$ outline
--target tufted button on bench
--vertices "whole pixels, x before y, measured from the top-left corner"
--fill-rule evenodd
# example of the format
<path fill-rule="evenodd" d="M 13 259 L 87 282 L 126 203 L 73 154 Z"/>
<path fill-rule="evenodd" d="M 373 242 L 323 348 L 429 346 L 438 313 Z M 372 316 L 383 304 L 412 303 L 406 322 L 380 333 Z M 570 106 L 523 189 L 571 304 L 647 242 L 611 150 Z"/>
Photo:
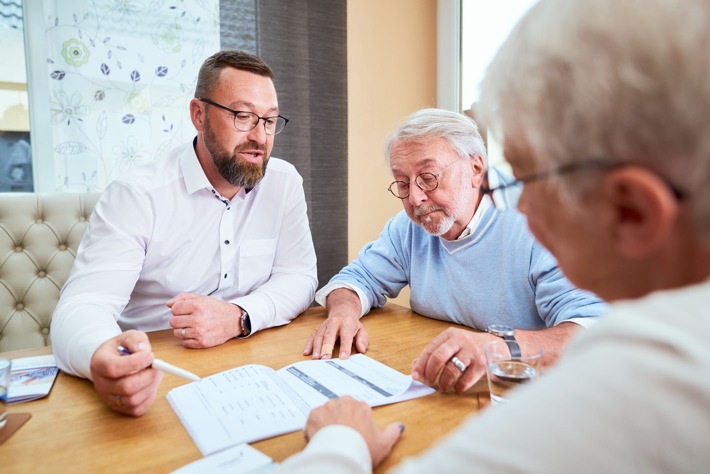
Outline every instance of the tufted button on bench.
<path fill-rule="evenodd" d="M 52 313 L 58 300 L 60 291 L 70 272 L 79 243 L 88 225 L 88 219 L 100 193 L 39 194 L 35 193 L 0 193 L 0 352 L 39 346 L 50 345 L 50 326 Z"/>

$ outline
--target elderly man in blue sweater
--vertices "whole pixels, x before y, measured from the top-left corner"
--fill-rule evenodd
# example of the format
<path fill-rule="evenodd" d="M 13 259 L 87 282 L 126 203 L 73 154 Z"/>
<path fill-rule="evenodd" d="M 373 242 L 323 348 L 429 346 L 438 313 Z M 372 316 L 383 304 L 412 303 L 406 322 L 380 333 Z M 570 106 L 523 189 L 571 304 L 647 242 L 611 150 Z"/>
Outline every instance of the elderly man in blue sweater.
<path fill-rule="evenodd" d="M 385 155 L 395 181 L 390 186 L 391 193 L 402 201 L 404 210 L 389 221 L 377 240 L 365 246 L 356 260 L 347 266 L 316 294 L 316 301 L 327 307 L 327 319 L 319 325 L 306 343 L 304 354 L 323 359 L 331 358 L 336 341 L 340 341 L 339 357 L 348 358 L 352 346 L 363 354 L 368 346 L 368 335 L 359 319 L 371 309 L 384 306 L 387 297 L 395 297 L 406 284 L 411 286 L 410 306 L 418 314 L 471 327 L 486 332 L 477 332 L 454 328 L 446 329 L 428 345 L 413 365 L 413 376 L 430 385 L 437 383 L 441 390 L 466 391 L 485 373 L 482 344 L 502 336 L 537 343 L 545 352 L 543 363 L 549 364 L 557 358 L 566 342 L 575 331 L 606 311 L 606 306 L 594 295 L 576 288 L 563 276 L 553 256 L 536 241 L 528 229 L 525 217 L 517 212 L 498 213 L 491 199 L 483 190 L 487 161 L 485 147 L 474 121 L 464 115 L 439 109 L 423 109 L 407 117 L 387 140 Z M 511 180 L 506 176 L 493 173 L 490 179 Z"/>

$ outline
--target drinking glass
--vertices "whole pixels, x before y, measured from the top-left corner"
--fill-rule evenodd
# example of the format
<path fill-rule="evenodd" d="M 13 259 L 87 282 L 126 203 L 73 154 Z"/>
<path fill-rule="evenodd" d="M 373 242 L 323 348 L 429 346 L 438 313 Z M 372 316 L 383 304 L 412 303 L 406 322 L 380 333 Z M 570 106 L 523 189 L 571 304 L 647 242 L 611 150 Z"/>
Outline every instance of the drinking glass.
<path fill-rule="evenodd" d="M 509 391 L 523 384 L 530 382 L 539 376 L 543 352 L 542 348 L 532 343 L 518 342 L 521 353 L 520 357 L 511 356 L 507 341 L 500 340 L 486 343 L 483 347 L 486 360 L 486 367 L 491 401 L 494 406 L 506 402 Z"/>

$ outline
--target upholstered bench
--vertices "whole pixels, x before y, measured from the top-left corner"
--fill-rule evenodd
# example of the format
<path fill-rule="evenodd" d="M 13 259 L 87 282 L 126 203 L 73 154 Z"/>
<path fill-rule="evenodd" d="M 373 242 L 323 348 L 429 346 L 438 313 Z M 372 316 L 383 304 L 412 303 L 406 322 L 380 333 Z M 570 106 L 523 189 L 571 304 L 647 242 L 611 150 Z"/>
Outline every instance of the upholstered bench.
<path fill-rule="evenodd" d="M 68 276 L 75 258 L 78 245 L 88 225 L 89 217 L 100 193 L 37 194 L 33 193 L 0 193 L 0 352 L 51 344 L 50 333 L 51 316 L 58 300 L 60 291 Z"/>

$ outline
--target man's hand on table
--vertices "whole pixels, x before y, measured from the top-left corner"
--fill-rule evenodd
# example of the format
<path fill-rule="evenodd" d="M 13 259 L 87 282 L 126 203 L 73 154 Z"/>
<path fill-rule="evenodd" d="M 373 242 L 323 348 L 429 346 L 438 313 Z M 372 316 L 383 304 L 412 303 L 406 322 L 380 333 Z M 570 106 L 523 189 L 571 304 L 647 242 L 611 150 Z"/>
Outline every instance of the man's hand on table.
<path fill-rule="evenodd" d="M 154 357 L 151 351 L 151 346 L 147 335 L 141 331 L 129 330 L 105 342 L 94 352 L 90 366 L 94 387 L 106 405 L 118 413 L 133 416 L 140 416 L 147 412 L 156 397 L 158 385 L 162 379 L 162 372 L 151 368 Z M 118 350 L 119 345 L 129 350 L 131 355 L 121 355 Z"/>
<path fill-rule="evenodd" d="M 485 359 L 482 347 L 484 343 L 499 339 L 491 334 L 470 331 L 458 328 L 448 328 L 441 333 L 430 343 L 426 346 L 418 358 L 412 364 L 412 378 L 429 386 L 435 386 L 438 377 L 438 389 L 444 392 L 452 388 L 458 393 L 464 392 L 473 386 L 485 373 Z M 465 371 L 460 370 L 451 360 L 455 355 L 465 366 Z"/>
<path fill-rule="evenodd" d="M 181 339 L 181 344 L 188 348 L 206 348 L 219 345 L 241 334 L 240 320 L 243 310 L 238 306 L 209 296 L 184 293 L 178 295 L 166 302 L 173 315 L 169 321 L 170 326 L 174 328 L 173 332 L 176 338 Z"/>
<path fill-rule="evenodd" d="M 328 318 L 317 327 L 307 341 L 303 355 L 312 355 L 312 359 L 331 359 L 334 355 L 342 359 L 346 359 L 350 356 L 353 345 L 359 353 L 365 353 L 369 343 L 368 334 L 360 321 L 361 305 L 357 294 L 352 290 L 341 288 L 329 293 L 326 300 Z M 332 354 L 337 340 L 340 340 L 340 354 Z"/>

